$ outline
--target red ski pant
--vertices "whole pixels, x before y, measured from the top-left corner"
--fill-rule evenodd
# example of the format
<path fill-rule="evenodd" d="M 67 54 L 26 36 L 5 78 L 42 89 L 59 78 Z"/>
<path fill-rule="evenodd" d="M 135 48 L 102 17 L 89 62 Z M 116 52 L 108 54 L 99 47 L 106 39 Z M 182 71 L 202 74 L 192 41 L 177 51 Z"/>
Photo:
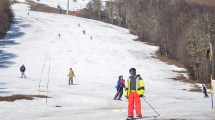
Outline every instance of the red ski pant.
<path fill-rule="evenodd" d="M 129 94 L 128 103 L 129 101 L 128 106 L 128 116 L 134 116 L 133 112 L 134 108 L 134 104 L 135 104 L 136 114 L 136 116 L 142 116 L 141 111 L 141 103 L 139 95 L 137 92 L 130 92 Z"/>

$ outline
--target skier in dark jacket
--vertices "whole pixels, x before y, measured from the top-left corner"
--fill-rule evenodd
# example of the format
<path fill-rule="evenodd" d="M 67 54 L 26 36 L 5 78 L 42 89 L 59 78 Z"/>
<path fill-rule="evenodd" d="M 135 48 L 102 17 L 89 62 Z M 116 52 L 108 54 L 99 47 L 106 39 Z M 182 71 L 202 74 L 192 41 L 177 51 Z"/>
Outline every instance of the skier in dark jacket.
<path fill-rule="evenodd" d="M 123 88 L 125 88 L 125 80 L 124 80 L 122 75 L 120 76 L 119 77 L 119 78 L 117 82 L 117 84 L 115 88 L 117 89 L 117 92 L 114 98 L 114 100 L 121 100 L 121 98 L 123 94 Z"/>
<path fill-rule="evenodd" d="M 26 69 L 24 65 L 24 64 L 20 67 L 21 77 L 21 78 L 25 77 L 26 79 L 26 75 L 24 73 Z"/>
<path fill-rule="evenodd" d="M 205 98 L 209 97 L 207 93 L 207 90 L 204 84 L 202 84 L 203 90 L 203 92 L 205 96 Z"/>

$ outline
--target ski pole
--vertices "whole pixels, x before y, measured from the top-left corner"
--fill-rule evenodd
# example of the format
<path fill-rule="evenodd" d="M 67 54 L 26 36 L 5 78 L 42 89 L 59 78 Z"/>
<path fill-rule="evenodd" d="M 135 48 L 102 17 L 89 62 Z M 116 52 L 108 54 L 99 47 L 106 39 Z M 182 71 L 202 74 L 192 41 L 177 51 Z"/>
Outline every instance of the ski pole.
<path fill-rule="evenodd" d="M 48 96 L 48 90 L 49 86 L 50 74 L 50 68 L 51 56 L 49 59 L 49 63 L 48 74 L 47 87 L 46 102 L 46 106 L 48 104 L 48 100 L 47 102 Z"/>
<path fill-rule="evenodd" d="M 46 64 L 47 56 L 46 56 L 42 69 L 42 70 L 39 83 L 38 95 L 39 95 L 41 83 L 42 78 L 45 65 Z"/>
<path fill-rule="evenodd" d="M 158 116 L 160 116 L 155 110 L 146 100 L 146 99 L 143 98 L 145 97 L 142 97 L 151 108 L 156 112 Z"/>
<path fill-rule="evenodd" d="M 76 80 L 78 85 L 79 85 L 79 82 L 77 78 L 75 77 Z"/>

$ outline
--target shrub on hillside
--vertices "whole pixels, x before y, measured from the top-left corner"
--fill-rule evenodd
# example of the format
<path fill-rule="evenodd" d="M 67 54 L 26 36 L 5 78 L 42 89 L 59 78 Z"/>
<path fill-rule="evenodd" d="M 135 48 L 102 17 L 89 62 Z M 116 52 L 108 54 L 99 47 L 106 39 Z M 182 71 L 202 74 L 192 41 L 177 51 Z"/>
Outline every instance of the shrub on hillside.
<path fill-rule="evenodd" d="M 12 22 L 13 18 L 13 13 L 11 9 L 10 10 L 10 5 L 9 0 L 1 0 L 0 3 L 0 38 L 1 38 L 6 34 L 8 29 L 9 29 L 10 23 Z"/>

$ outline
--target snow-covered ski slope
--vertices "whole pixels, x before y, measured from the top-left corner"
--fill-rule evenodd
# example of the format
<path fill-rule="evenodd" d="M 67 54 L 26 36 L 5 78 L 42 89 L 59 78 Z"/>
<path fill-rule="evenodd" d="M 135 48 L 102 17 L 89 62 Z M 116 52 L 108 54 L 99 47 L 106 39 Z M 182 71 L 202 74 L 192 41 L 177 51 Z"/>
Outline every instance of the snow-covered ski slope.
<path fill-rule="evenodd" d="M 134 41 L 137 37 L 130 34 L 128 30 L 123 28 L 97 21 L 76 17 L 57 14 L 53 14 L 31 11 L 28 16 L 29 7 L 25 4 L 19 3 L 13 5 L 15 16 L 15 21 L 8 35 L 1 44 L 0 48 L 4 55 L 10 57 L 6 60 L 2 59 L 0 70 L 0 92 L 1 96 L 5 96 L 15 94 L 38 94 L 38 87 L 42 69 L 45 59 L 46 59 L 41 85 L 41 90 L 45 91 L 48 78 L 48 69 L 50 65 L 49 97 L 47 106 L 45 99 L 37 98 L 32 101 L 26 100 L 21 100 L 13 102 L 0 102 L 0 119 L 3 120 L 99 120 L 124 120 L 127 116 L 127 100 L 123 97 L 123 101 L 116 101 L 112 100 L 116 92 L 115 87 L 119 75 L 123 75 L 126 80 L 129 75 L 128 70 L 134 66 L 145 81 L 146 92 L 145 93 L 146 99 L 155 109 L 161 115 L 160 119 L 177 119 L 210 120 L 214 118 L 211 112 L 210 98 L 203 98 L 203 93 L 190 92 L 181 89 L 189 90 L 192 84 L 171 80 L 179 74 L 172 70 L 183 70 L 172 65 L 168 65 L 152 57 L 159 47 L 147 45 L 141 42 Z M 79 82 L 80 85 L 69 86 L 67 75 L 71 66 L 74 70 L 76 75 L 75 83 Z M 142 99 L 142 113 L 146 116 L 152 116 L 156 114 Z M 26 79 L 19 78 L 20 74 L 19 69 L 23 63 L 26 67 Z M 47 95 L 44 91 L 39 93 L 43 95 Z M 86 30 L 86 35 L 82 33 L 83 29 Z M 82 26 L 78 28 L 78 22 Z M 58 34 L 62 36 L 59 38 Z M 93 39 L 90 39 L 91 35 Z"/>

